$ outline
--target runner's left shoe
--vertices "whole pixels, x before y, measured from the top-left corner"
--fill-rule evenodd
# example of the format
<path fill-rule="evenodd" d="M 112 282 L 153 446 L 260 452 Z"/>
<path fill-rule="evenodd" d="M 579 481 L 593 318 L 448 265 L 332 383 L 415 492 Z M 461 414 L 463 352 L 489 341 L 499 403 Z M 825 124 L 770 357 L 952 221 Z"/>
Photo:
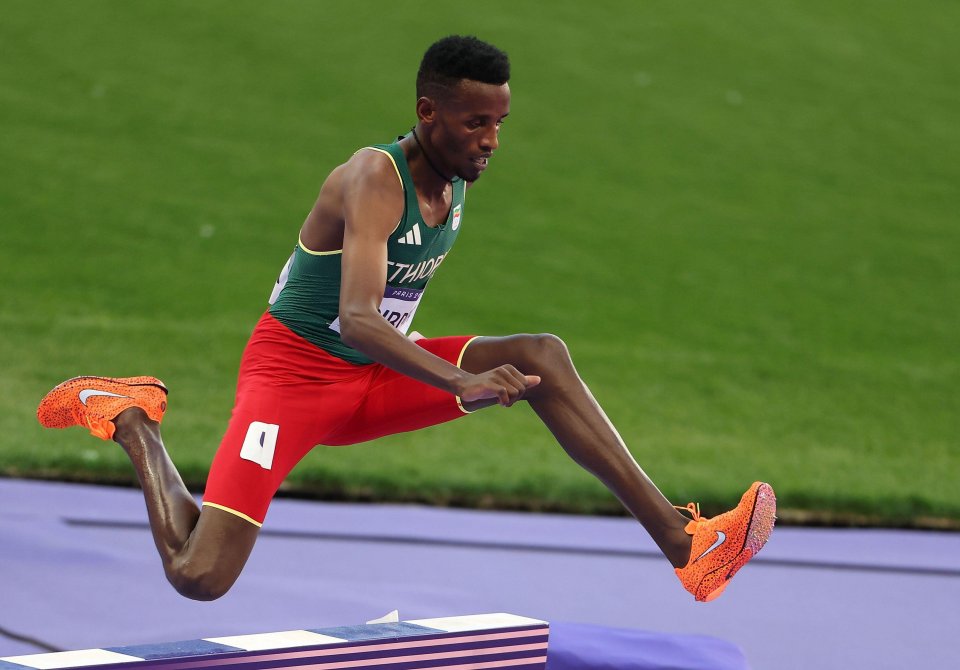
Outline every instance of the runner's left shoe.
<path fill-rule="evenodd" d="M 76 425 L 85 427 L 96 437 L 106 440 L 113 438 L 116 427 L 113 420 L 123 411 L 132 407 L 141 407 L 151 419 L 160 423 L 167 406 L 167 387 L 158 379 L 147 376 L 120 378 L 83 376 L 70 379 L 60 384 L 45 395 L 37 410 L 38 421 L 46 428 L 65 428 Z"/>
<path fill-rule="evenodd" d="M 756 481 L 744 495 L 736 508 L 712 518 L 701 517 L 698 504 L 694 503 L 676 509 L 688 511 L 693 517 L 684 530 L 693 537 L 690 558 L 686 566 L 674 570 L 684 586 L 698 601 L 706 602 L 717 598 L 729 584 L 729 580 L 765 545 L 772 531 L 776 513 L 776 498 L 771 485 Z"/>

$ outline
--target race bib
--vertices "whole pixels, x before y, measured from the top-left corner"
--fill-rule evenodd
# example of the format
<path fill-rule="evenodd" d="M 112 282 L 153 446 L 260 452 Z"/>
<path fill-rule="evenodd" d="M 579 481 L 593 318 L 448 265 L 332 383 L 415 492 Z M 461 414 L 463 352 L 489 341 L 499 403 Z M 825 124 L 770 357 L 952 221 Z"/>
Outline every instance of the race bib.
<path fill-rule="evenodd" d="M 285 264 L 273 288 L 267 304 L 273 305 L 275 303 L 286 284 L 289 278 L 290 270 L 294 261 L 295 253 L 293 253 Z"/>
<path fill-rule="evenodd" d="M 387 286 L 379 310 L 384 319 L 402 333 L 407 334 L 415 312 L 423 295 L 424 289 L 415 289 Z M 329 326 L 333 331 L 340 332 L 340 321 L 338 316 Z"/>

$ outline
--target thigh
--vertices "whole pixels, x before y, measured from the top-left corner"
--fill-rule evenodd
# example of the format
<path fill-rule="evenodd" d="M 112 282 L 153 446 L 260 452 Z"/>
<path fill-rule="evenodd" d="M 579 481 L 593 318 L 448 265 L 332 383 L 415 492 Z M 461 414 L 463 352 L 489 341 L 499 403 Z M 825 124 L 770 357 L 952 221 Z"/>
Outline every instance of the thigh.
<path fill-rule="evenodd" d="M 449 421 L 468 414 L 470 410 L 462 405 L 456 396 L 382 366 L 378 366 L 366 382 L 366 389 L 361 403 L 346 422 L 326 437 L 322 443 L 331 447 L 358 443 L 393 434 L 417 430 Z M 436 355 L 458 366 L 470 342 L 476 338 L 469 336 L 418 339 L 416 344 Z"/>
<path fill-rule="evenodd" d="M 490 370 L 502 365 L 512 365 L 524 374 L 543 374 L 552 363 L 557 354 L 566 352 L 566 347 L 560 339 L 550 334 L 516 334 L 502 337 L 478 337 L 471 341 L 463 354 L 461 367 L 465 370 L 476 374 Z"/>
<path fill-rule="evenodd" d="M 470 342 L 462 357 L 461 369 L 477 374 L 505 365 L 511 365 L 522 374 L 539 376 L 542 382 L 528 389 L 523 396 L 523 400 L 531 400 L 573 384 L 579 385 L 580 381 L 565 343 L 554 335 L 546 333 L 536 334 L 518 334 L 500 337 L 479 337 Z M 470 411 L 497 404 L 497 400 L 489 399 L 465 404 L 466 409 Z"/>
<path fill-rule="evenodd" d="M 229 424 L 211 466 L 202 505 L 228 512 L 259 526 L 263 521 L 270 503 L 280 485 L 292 469 L 319 440 L 326 420 L 337 421 L 336 417 L 322 417 L 313 412 L 314 407 L 323 405 L 321 399 L 310 393 L 308 385 L 283 386 L 274 388 L 264 385 L 248 387 L 238 394 Z"/>
<path fill-rule="evenodd" d="M 227 429 L 211 466 L 203 501 L 204 508 L 218 509 L 258 526 L 262 524 L 270 503 L 280 485 L 295 465 L 332 430 L 346 421 L 361 401 L 363 380 L 368 376 L 367 366 L 355 366 L 332 356 L 292 332 L 267 313 L 262 317 L 245 349 L 241 362 L 235 404 Z"/>
<path fill-rule="evenodd" d="M 190 592 L 181 591 L 184 595 L 205 600 L 219 597 L 228 591 L 240 575 L 251 553 L 259 534 L 260 527 L 235 515 L 206 505 L 201 511 L 198 521 L 183 552 L 177 556 L 171 580 L 176 588 L 188 588 Z M 201 587 L 199 591 L 176 582 L 179 576 L 200 578 Z"/>

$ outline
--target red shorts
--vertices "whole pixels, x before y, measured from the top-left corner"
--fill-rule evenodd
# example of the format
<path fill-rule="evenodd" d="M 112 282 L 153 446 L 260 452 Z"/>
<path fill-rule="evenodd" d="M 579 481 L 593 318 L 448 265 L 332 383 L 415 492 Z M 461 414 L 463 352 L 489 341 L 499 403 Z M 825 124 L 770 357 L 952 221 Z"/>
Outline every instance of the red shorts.
<path fill-rule="evenodd" d="M 268 313 L 259 320 L 242 356 L 235 404 L 227 431 L 213 460 L 202 504 L 229 511 L 260 526 L 276 491 L 289 472 L 316 445 L 335 446 L 353 444 L 396 433 L 422 429 L 466 415 L 458 397 L 377 364 L 358 365 L 341 360 L 291 331 Z M 418 340 L 416 344 L 457 366 L 472 336 L 456 336 Z"/>

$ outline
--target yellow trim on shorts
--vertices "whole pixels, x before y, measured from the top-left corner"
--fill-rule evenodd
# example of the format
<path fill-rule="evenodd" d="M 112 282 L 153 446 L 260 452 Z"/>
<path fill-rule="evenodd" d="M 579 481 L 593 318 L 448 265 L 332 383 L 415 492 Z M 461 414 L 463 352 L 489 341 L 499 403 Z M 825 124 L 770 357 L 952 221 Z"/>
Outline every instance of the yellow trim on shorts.
<path fill-rule="evenodd" d="M 465 352 L 468 346 L 476 339 L 480 336 L 474 336 L 467 341 L 463 346 L 458 356 L 456 364 L 458 368 L 461 368 L 461 363 Z M 456 401 L 459 409 L 465 414 L 470 414 L 474 412 L 466 409 L 463 405 L 460 397 L 456 395 Z"/>
<path fill-rule="evenodd" d="M 207 506 L 227 512 L 253 524 L 259 528 L 262 527 L 262 523 L 255 520 L 249 516 L 238 511 L 222 505 L 204 501 L 201 505 Z"/>
<path fill-rule="evenodd" d="M 314 251 L 306 247 L 298 235 L 298 244 L 301 249 L 305 252 L 311 255 L 318 256 L 334 255 L 338 254 L 342 254 L 342 249 L 338 250 L 328 251 Z"/>

